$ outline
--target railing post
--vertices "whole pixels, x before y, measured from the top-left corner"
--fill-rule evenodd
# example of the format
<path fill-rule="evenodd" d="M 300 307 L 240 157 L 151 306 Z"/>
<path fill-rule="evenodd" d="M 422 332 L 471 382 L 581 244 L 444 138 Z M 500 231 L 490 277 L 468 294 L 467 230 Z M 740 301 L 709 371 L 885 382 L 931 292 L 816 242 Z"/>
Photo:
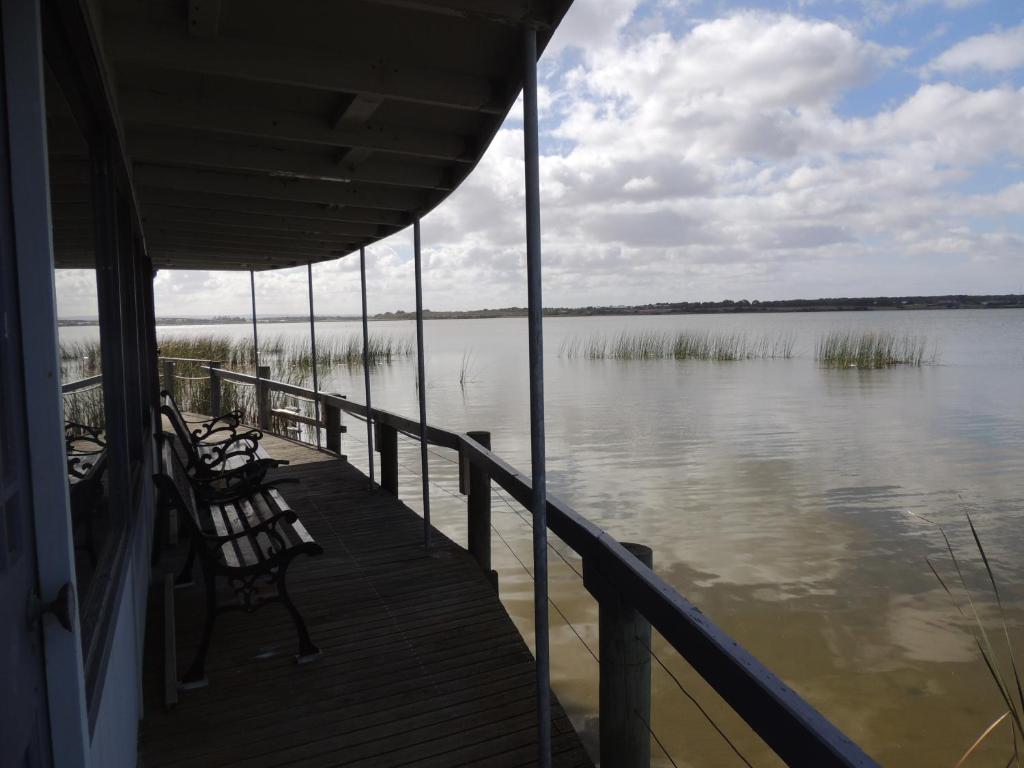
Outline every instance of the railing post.
<path fill-rule="evenodd" d="M 257 370 L 258 380 L 256 384 L 257 410 L 260 428 L 268 430 L 271 428 L 271 406 L 270 387 L 267 380 L 270 378 L 270 366 L 264 365 L 260 365 Z"/>
<path fill-rule="evenodd" d="M 175 363 L 172 361 L 164 360 L 162 366 L 163 389 L 171 393 L 172 396 L 175 396 Z"/>
<path fill-rule="evenodd" d="M 378 422 L 378 437 L 376 441 L 376 447 L 380 455 L 380 478 L 381 488 L 394 496 L 398 498 L 398 434 L 396 429 L 390 425 Z"/>
<path fill-rule="evenodd" d="M 497 591 L 497 572 L 491 569 L 491 490 L 489 473 L 477 464 L 470 462 L 468 470 L 468 492 L 467 503 L 468 525 L 468 549 Z M 489 431 L 469 431 L 467 436 L 489 449 L 491 446 L 491 435 Z"/>
<path fill-rule="evenodd" d="M 217 371 L 222 367 L 221 361 L 209 361 L 210 387 L 210 417 L 219 417 L 222 413 L 221 381 Z"/>
<path fill-rule="evenodd" d="M 649 768 L 650 763 L 651 671 L 651 625 L 624 597 L 613 584 L 608 583 L 602 576 L 600 562 L 592 558 L 584 558 L 584 583 L 599 602 L 599 731 L 601 764 L 625 768 Z M 651 547 L 623 542 L 622 546 L 648 567 L 652 567 L 653 557 Z"/>
<path fill-rule="evenodd" d="M 325 433 L 325 446 L 328 451 L 341 454 L 341 410 L 330 398 L 341 398 L 340 394 L 332 393 L 323 400 L 322 409 Z"/>

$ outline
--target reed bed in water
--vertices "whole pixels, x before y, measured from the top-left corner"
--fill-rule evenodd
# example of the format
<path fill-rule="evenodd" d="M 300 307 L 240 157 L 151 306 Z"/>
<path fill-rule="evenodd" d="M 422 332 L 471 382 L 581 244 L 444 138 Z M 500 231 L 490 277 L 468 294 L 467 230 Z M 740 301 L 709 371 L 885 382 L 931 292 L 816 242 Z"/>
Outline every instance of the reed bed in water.
<path fill-rule="evenodd" d="M 251 372 L 255 359 L 252 339 L 233 339 L 213 334 L 165 337 L 159 340 L 160 355 L 164 357 L 190 359 L 196 362 L 178 362 L 175 367 L 175 389 L 179 405 L 189 412 L 207 414 L 210 408 L 209 373 L 201 367 L 206 361 L 219 361 L 225 368 Z M 308 341 L 280 336 L 268 336 L 260 340 L 259 362 L 271 366 L 271 379 L 307 387 L 311 385 L 312 354 Z M 98 340 L 60 343 L 62 381 L 66 382 L 101 373 L 101 346 Z M 338 365 L 361 366 L 363 361 L 362 337 L 358 334 L 326 336 L 317 340 L 318 365 L 322 370 Z M 65 395 L 65 419 L 101 427 L 104 421 L 102 387 Z M 409 356 L 414 350 L 412 339 L 378 334 L 369 337 L 368 358 L 370 365 L 387 364 L 396 358 Z M 255 392 L 251 386 L 225 381 L 222 385 L 222 407 L 225 411 L 239 409 L 249 418 L 255 411 Z M 310 403 L 288 401 L 286 396 L 274 393 L 274 406 L 299 406 L 302 412 L 311 415 Z"/>
<path fill-rule="evenodd" d="M 250 366 L 255 362 L 253 342 L 250 338 L 235 339 L 214 335 L 163 337 L 158 342 L 161 356 L 221 362 L 225 367 Z M 311 348 L 308 342 L 300 338 L 290 338 L 278 335 L 260 339 L 259 352 L 261 362 L 279 364 L 284 368 L 310 368 L 312 364 Z M 318 365 L 361 365 L 363 360 L 362 337 L 358 334 L 324 336 L 317 340 Z M 389 335 L 371 334 L 368 345 L 368 357 L 370 365 L 386 363 L 412 354 L 414 347 L 411 338 L 397 338 Z M 99 371 L 101 347 L 98 341 L 60 343 L 60 355 L 63 363 L 76 364 L 81 375 L 92 375 Z"/>
<path fill-rule="evenodd" d="M 559 355 L 568 359 L 619 360 L 660 359 L 724 361 L 783 358 L 792 358 L 796 339 L 790 334 L 775 334 L 719 333 L 708 331 L 623 331 L 611 336 L 597 335 L 568 337 L 562 343 Z"/>
<path fill-rule="evenodd" d="M 166 357 L 192 358 L 221 361 L 225 366 L 254 364 L 255 359 L 252 339 L 231 339 L 215 336 L 165 337 L 159 343 L 161 354 Z M 312 368 L 312 358 L 310 344 L 303 339 L 278 335 L 260 339 L 259 354 L 261 362 L 275 362 L 286 368 Z M 318 365 L 361 365 L 363 361 L 363 348 L 361 334 L 349 334 L 319 337 L 316 344 Z M 389 335 L 371 334 L 368 341 L 368 361 L 370 365 L 390 363 L 393 359 L 410 355 L 414 349 L 410 338 L 397 338 Z"/>
<path fill-rule="evenodd" d="M 918 366 L 936 361 L 938 355 L 934 346 L 930 346 L 925 336 L 906 333 L 864 331 L 834 330 L 819 339 L 816 346 L 816 360 L 827 367 L 848 368 L 882 368 L 900 365 Z"/>

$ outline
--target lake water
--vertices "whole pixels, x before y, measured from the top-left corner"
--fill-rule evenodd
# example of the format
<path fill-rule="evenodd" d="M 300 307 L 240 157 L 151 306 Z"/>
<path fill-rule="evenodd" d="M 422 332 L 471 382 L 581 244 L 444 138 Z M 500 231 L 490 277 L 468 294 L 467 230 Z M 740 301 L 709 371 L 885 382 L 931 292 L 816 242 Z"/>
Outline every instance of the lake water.
<path fill-rule="evenodd" d="M 1004 708 L 972 639 L 973 622 L 961 618 L 927 565 L 927 558 L 952 585 L 956 577 L 937 530 L 909 515 L 916 512 L 945 524 L 991 631 L 999 626 L 963 513 L 971 510 L 1001 586 L 1011 633 L 1024 649 L 1024 524 L 1024 310 L 570 318 L 544 320 L 549 488 L 619 539 L 652 545 L 657 571 L 884 765 L 950 767 Z M 428 421 L 451 429 L 490 429 L 495 451 L 526 472 L 530 469 L 526 328 L 524 319 L 426 321 Z M 558 354 L 564 338 L 630 330 L 681 329 L 794 335 L 793 359 L 730 362 L 566 359 Z M 556 693 L 589 739 L 594 739 L 598 666 L 582 644 L 597 648 L 596 607 L 574 572 L 579 560 L 555 541 L 569 563 L 551 555 L 553 680 Z M 927 336 L 940 354 L 937 364 L 880 370 L 824 369 L 814 361 L 814 342 L 829 329 L 889 329 Z M 742 765 L 739 759 L 664 671 L 655 664 L 653 728 L 678 765 Z M 530 533 L 518 506 L 504 504 L 500 492 L 495 497 L 493 553 L 505 604 L 526 637 L 532 638 L 531 580 L 518 560 L 530 566 Z M 654 650 L 753 765 L 776 764 L 770 754 L 658 638 Z M 437 448 L 430 454 L 434 522 L 457 541 L 465 543 L 465 509 L 452 456 Z M 373 405 L 413 416 L 417 414 L 415 356 L 372 370 Z M 402 440 L 401 497 L 419 509 L 418 448 Z M 363 401 L 362 369 L 339 368 L 323 374 L 323 388 Z M 1011 752 L 1009 729 L 997 731 L 968 765 L 1004 765 Z M 366 469 L 365 430 L 351 419 L 344 447 L 354 465 Z M 161 328 L 161 335 L 208 333 L 247 336 L 252 328 L 228 325 Z M 303 324 L 262 324 L 260 334 L 309 336 Z M 373 322 L 371 331 L 411 338 L 413 323 Z M 317 336 L 359 333 L 358 323 L 321 323 Z M 96 334 L 93 328 L 61 328 L 64 339 Z M 657 764 L 669 764 L 655 745 Z"/>

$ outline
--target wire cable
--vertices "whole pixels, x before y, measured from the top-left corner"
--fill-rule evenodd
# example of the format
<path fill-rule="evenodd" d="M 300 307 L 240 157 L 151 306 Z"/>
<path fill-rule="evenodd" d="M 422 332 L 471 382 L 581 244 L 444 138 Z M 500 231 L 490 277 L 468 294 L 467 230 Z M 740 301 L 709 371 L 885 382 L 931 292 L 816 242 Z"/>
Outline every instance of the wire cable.
<path fill-rule="evenodd" d="M 674 682 L 678 688 L 691 702 L 698 710 L 711 726 L 716 730 L 726 743 L 743 763 L 750 768 L 754 768 L 719 726 L 715 722 L 709 714 L 697 700 L 682 684 L 677 677 L 665 664 L 649 645 L 641 638 L 635 636 L 644 646 L 650 653 L 652 657 Z"/>
<path fill-rule="evenodd" d="M 637 717 L 644 725 L 659 747 L 674 768 L 678 768 L 676 763 L 649 723 L 642 717 L 638 711 L 634 709 L 634 713 Z"/>

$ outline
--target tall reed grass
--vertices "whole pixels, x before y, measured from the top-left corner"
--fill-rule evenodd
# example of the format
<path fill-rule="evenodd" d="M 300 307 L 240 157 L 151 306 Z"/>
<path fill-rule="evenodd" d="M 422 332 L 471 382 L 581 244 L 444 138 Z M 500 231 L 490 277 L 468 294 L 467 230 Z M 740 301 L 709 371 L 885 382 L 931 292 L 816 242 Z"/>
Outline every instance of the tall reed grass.
<path fill-rule="evenodd" d="M 1007 722 L 1011 731 L 1010 756 L 1006 766 L 1021 766 L 1021 749 L 1020 744 L 1024 744 L 1024 686 L 1011 636 L 1000 590 L 989 558 L 970 513 L 965 507 L 964 512 L 977 553 L 984 571 L 995 607 L 998 624 L 995 633 L 989 631 L 980 602 L 981 595 L 972 590 L 964 574 L 970 563 L 957 553 L 944 527 L 935 520 L 909 511 L 910 515 L 936 528 L 941 535 L 952 569 L 944 578 L 931 558 L 925 558 L 929 568 L 965 625 L 969 627 L 975 644 L 997 691 L 1005 711 L 987 726 L 959 759 L 953 768 L 962 768 L 1003 722 Z M 1005 660 L 1001 657 L 1000 650 L 1005 654 Z"/>
<path fill-rule="evenodd" d="M 832 330 L 817 341 L 815 356 L 818 362 L 828 367 L 847 368 L 882 368 L 899 365 L 919 366 L 928 363 L 934 363 L 938 357 L 937 349 L 928 343 L 926 336 L 882 331 Z"/>
<path fill-rule="evenodd" d="M 708 331 L 660 331 L 644 330 L 632 332 L 625 331 L 609 336 L 599 334 L 587 336 L 573 335 L 563 340 L 559 355 L 568 359 L 615 360 L 664 359 L 723 361 L 780 358 L 792 358 L 796 339 L 791 334 L 761 335 L 742 333 L 719 333 Z"/>
<path fill-rule="evenodd" d="M 188 337 L 173 336 L 160 339 L 159 344 L 161 356 L 221 361 L 227 367 L 255 364 L 254 345 L 251 339 L 232 339 L 210 335 Z M 276 362 L 288 368 L 312 368 L 312 352 L 310 344 L 303 339 L 279 335 L 261 338 L 259 344 L 259 356 L 262 364 Z M 357 366 L 363 363 L 363 347 L 361 334 L 318 337 L 316 348 L 318 366 L 350 365 Z M 412 354 L 414 347 L 411 338 L 399 338 L 382 334 L 371 334 L 367 344 L 368 362 L 372 365 L 389 363 L 394 359 Z"/>
<path fill-rule="evenodd" d="M 213 334 L 173 336 L 159 339 L 160 356 L 191 360 L 175 364 L 175 387 L 177 400 L 182 408 L 193 413 L 208 414 L 210 410 L 209 374 L 202 367 L 207 361 L 218 361 L 227 369 L 251 371 L 255 363 L 254 347 L 251 338 L 234 339 Z M 271 366 L 271 379 L 301 386 L 311 386 L 312 350 L 305 340 L 278 335 L 261 338 L 259 345 L 259 363 Z M 101 373 L 101 346 L 98 340 L 65 342 L 60 343 L 61 377 L 65 382 Z M 346 336 L 327 336 L 317 340 L 317 363 L 321 370 L 341 365 L 359 366 L 363 364 L 362 335 L 351 334 Z M 65 419 L 95 426 L 104 426 L 102 387 L 65 394 Z M 381 365 L 412 354 L 414 347 L 411 338 L 398 338 L 384 334 L 373 334 L 369 338 L 367 358 L 370 365 Z M 222 407 L 224 411 L 239 409 L 249 418 L 255 415 L 255 392 L 251 386 L 226 381 L 222 383 Z M 273 407 L 280 405 L 296 406 L 285 396 L 275 393 Z M 299 404 L 303 414 L 312 415 L 312 408 Z"/>
<path fill-rule="evenodd" d="M 105 427 L 105 417 L 103 391 L 102 385 L 68 393 L 63 396 L 65 420 L 96 427 Z"/>

